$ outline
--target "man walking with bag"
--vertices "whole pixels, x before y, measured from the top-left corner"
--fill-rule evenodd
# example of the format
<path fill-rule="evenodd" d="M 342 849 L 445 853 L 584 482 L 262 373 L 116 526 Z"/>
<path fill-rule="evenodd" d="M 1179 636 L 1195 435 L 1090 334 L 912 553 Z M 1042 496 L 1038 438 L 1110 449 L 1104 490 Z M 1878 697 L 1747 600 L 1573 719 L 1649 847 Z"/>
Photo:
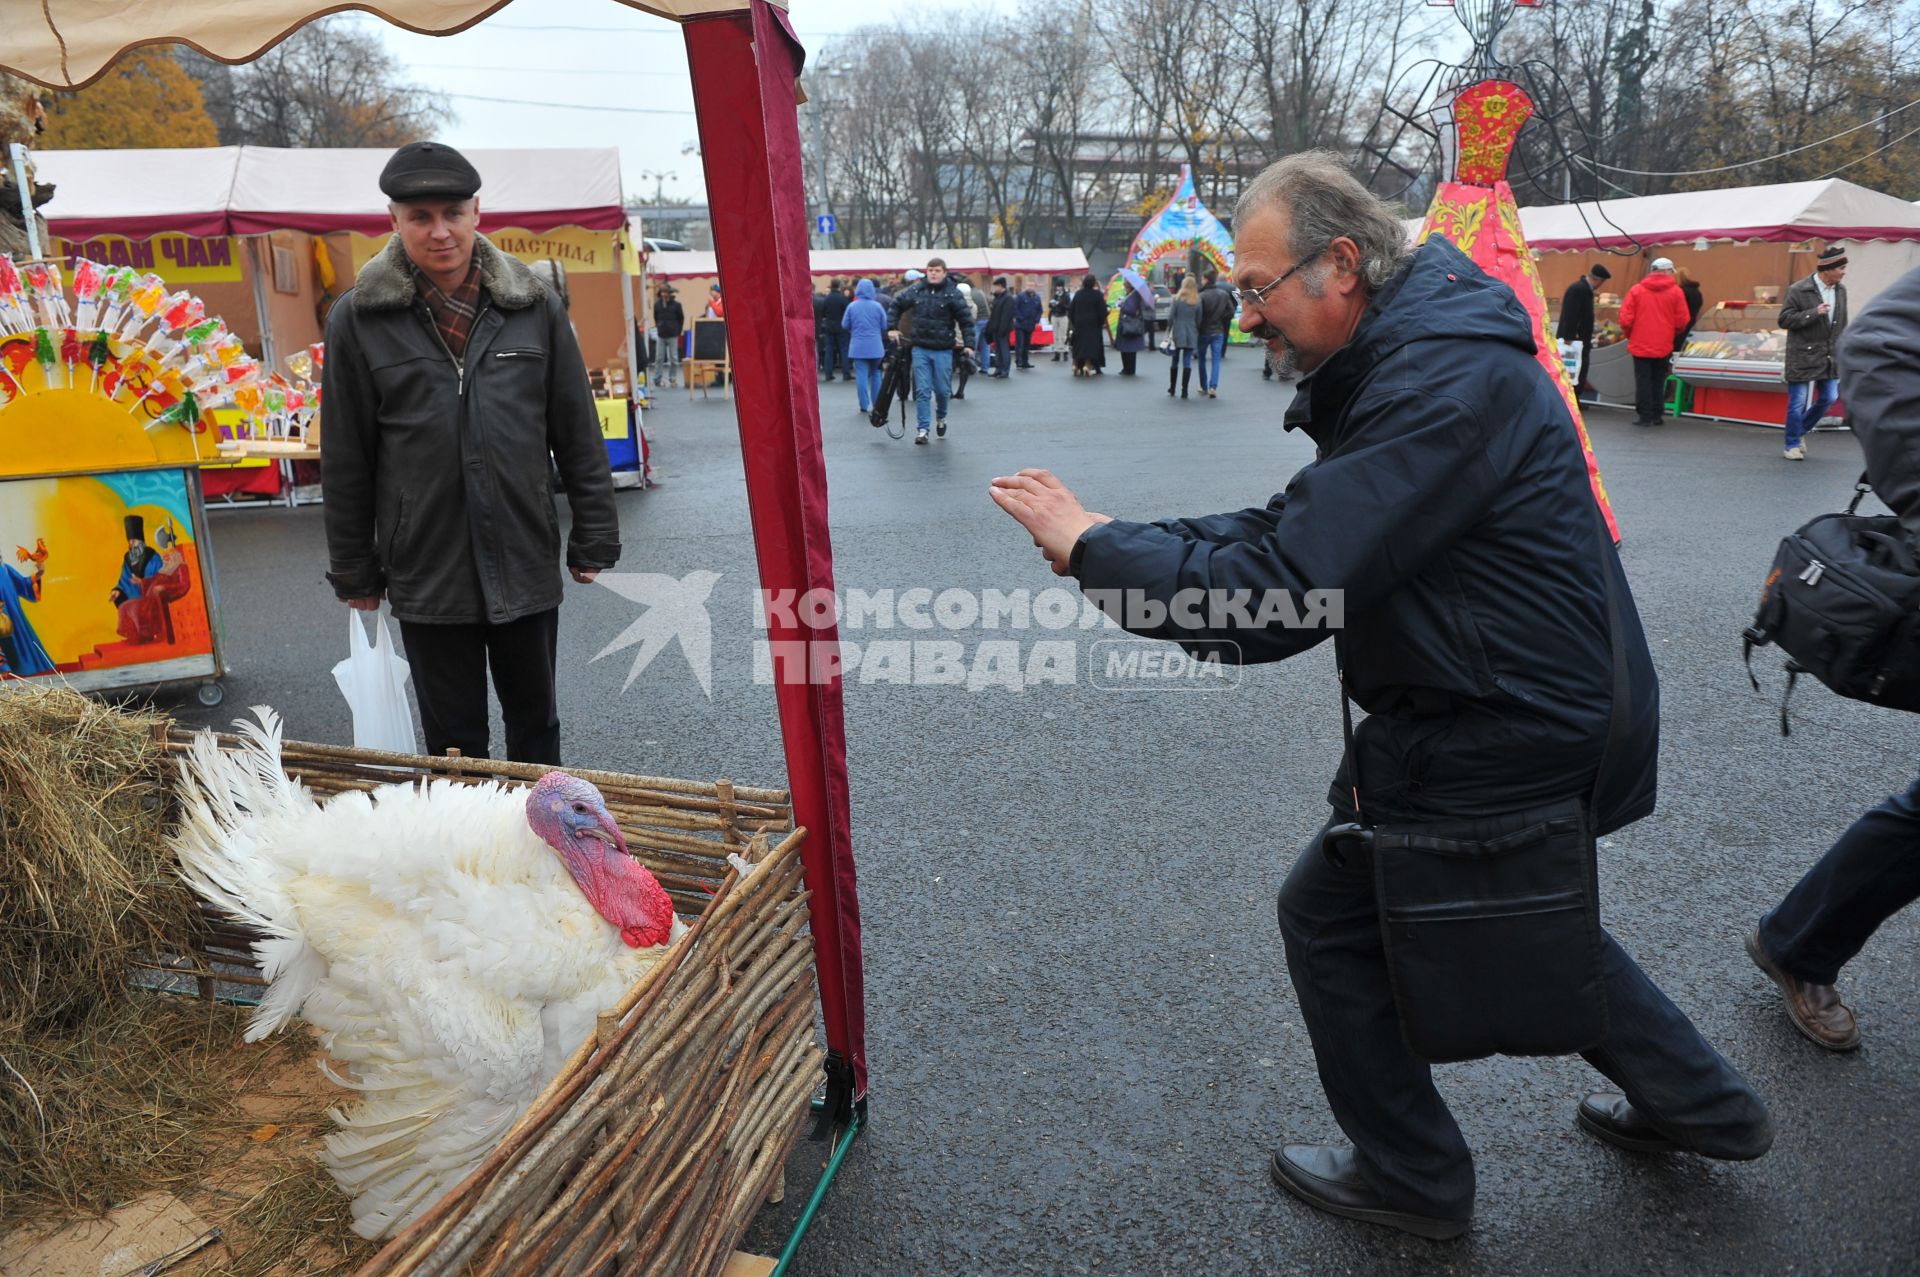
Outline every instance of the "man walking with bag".
<path fill-rule="evenodd" d="M 1814 274 L 1789 286 L 1777 322 L 1788 332 L 1783 374 L 1788 392 L 1783 458 L 1790 460 L 1805 460 L 1805 437 L 1838 398 L 1839 382 L 1835 354 L 1848 323 L 1848 303 L 1844 280 L 1849 262 L 1844 248 L 1832 244 L 1820 254 Z"/>
<path fill-rule="evenodd" d="M 1560 342 L 1579 343 L 1580 353 L 1574 379 L 1577 397 L 1583 404 L 1593 396 L 1593 389 L 1587 379 L 1595 330 L 1595 298 L 1612 275 L 1604 264 L 1594 263 L 1587 272 L 1569 286 L 1563 296 L 1555 335 Z"/>
<path fill-rule="evenodd" d="M 1141 524 L 1091 513 L 1044 470 L 994 480 L 993 494 L 1054 563 L 1133 633 L 1175 640 L 1192 655 L 1244 662 L 1282 660 L 1324 640 L 1327 627 L 1260 622 L 1339 593 L 1348 627 L 1335 636 L 1342 687 L 1369 715 L 1352 731 L 1328 795 L 1334 812 L 1294 865 L 1277 900 L 1289 971 L 1332 1112 L 1352 1146 L 1284 1146 L 1270 1171 L 1287 1191 L 1323 1211 L 1443 1240 L 1470 1227 L 1474 1195 L 1472 1155 L 1432 1080 L 1430 1062 L 1496 1054 L 1581 1054 L 1621 1090 L 1588 1096 L 1575 1115 L 1582 1129 L 1625 1150 L 1758 1158 L 1774 1136 L 1765 1106 L 1598 923 L 1593 838 L 1639 819 L 1654 807 L 1659 709 L 1655 674 L 1625 577 L 1595 505 L 1569 410 L 1535 360 L 1532 321 L 1516 298 L 1439 235 L 1406 257 L 1402 224 L 1328 152 L 1283 158 L 1247 185 L 1234 215 L 1242 329 L 1264 340 L 1281 376 L 1304 375 L 1284 423 L 1314 440 L 1319 456 L 1263 508 Z M 1295 603 L 1268 613 L 1276 593 Z"/>
<path fill-rule="evenodd" d="M 1781 988 L 1789 1020 L 1807 1039 L 1831 1051 L 1851 1051 L 1862 1043 L 1858 1022 L 1836 989 L 1839 973 L 1887 919 L 1920 898 L 1920 779 L 1905 791 L 1887 798 L 1857 819 L 1777 906 L 1763 917 L 1747 939 L 1748 956 Z M 1861 442 L 1870 484 L 1909 538 L 1920 538 L 1920 270 L 1913 270 L 1872 301 L 1839 347 L 1839 365 L 1851 427 Z"/>
<path fill-rule="evenodd" d="M 610 470 L 582 358 L 560 299 L 524 265 L 478 234 L 480 175 L 459 152 L 438 143 L 412 143 L 397 150 L 381 174 L 396 233 L 329 315 L 324 389 L 328 423 L 322 470 L 331 582 L 339 598 L 364 611 L 390 600 L 412 670 L 429 753 L 488 757 L 488 670 L 502 708 L 509 759 L 555 765 L 561 762 L 556 677 L 561 541 L 549 486 L 548 455 L 557 463 L 574 519 L 564 555 L 575 582 L 588 582 L 619 559 L 620 543 Z"/>

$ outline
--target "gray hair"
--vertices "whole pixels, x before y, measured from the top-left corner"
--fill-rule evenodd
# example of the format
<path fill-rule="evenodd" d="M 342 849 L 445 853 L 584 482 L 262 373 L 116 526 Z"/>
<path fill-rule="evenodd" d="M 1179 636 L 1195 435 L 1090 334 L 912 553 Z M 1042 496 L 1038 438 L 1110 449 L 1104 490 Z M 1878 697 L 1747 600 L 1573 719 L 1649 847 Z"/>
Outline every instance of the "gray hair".
<path fill-rule="evenodd" d="M 1243 190 L 1233 210 L 1236 228 L 1261 209 L 1277 208 L 1286 212 L 1290 223 L 1288 249 L 1298 260 L 1326 249 L 1333 239 L 1344 236 L 1359 246 L 1359 277 L 1368 294 L 1377 292 L 1401 266 L 1409 252 L 1407 231 L 1388 205 L 1355 180 L 1338 154 L 1318 149 L 1288 156 L 1264 168 Z M 1315 273 L 1324 279 L 1324 269 Z"/>

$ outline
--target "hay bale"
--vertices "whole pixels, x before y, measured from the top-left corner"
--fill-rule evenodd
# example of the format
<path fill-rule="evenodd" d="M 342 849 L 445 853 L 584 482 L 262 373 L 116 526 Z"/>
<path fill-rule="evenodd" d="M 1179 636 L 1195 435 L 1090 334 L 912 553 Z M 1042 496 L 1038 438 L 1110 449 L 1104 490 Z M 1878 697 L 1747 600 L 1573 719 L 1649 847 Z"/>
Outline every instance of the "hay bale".
<path fill-rule="evenodd" d="M 191 932 L 197 906 L 177 875 L 166 841 L 173 771 L 164 746 L 164 716 L 114 709 L 47 681 L 0 681 L 0 969 L 14 977 L 0 983 L 0 1044 L 28 1032 L 78 1027 L 99 1008 L 118 1005 L 128 994 L 128 961 L 138 954 L 176 949 Z"/>

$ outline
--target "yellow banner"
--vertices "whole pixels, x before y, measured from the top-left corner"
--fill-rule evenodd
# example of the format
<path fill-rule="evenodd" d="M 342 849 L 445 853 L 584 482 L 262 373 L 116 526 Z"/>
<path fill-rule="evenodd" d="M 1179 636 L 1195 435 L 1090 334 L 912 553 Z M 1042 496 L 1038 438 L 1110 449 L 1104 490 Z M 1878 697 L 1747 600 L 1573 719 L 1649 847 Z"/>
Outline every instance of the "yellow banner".
<path fill-rule="evenodd" d="M 203 238 L 180 235 L 162 235 L 144 240 L 132 240 L 119 236 L 103 236 L 82 242 L 61 238 L 59 248 L 69 264 L 83 256 L 107 266 L 126 266 L 155 273 L 171 285 L 242 281 L 242 253 L 237 239 L 230 237 Z"/>
<path fill-rule="evenodd" d="M 499 249 L 526 262 L 557 260 L 569 274 L 613 273 L 615 267 L 615 241 L 617 232 L 563 228 L 537 233 L 514 228 L 489 228 L 482 223 L 482 232 Z M 353 270 L 357 272 L 386 246 L 390 237 L 349 234 Z M 637 273 L 637 258 L 621 236 L 630 274 Z"/>

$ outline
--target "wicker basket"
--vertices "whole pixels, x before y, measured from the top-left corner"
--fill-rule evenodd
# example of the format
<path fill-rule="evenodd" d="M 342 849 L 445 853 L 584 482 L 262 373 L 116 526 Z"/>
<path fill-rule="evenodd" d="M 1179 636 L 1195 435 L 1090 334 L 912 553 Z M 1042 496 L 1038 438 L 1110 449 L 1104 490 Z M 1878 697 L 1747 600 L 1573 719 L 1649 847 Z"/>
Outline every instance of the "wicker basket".
<path fill-rule="evenodd" d="M 805 1121 L 823 1060 L 814 1035 L 815 981 L 798 831 L 785 792 L 569 769 L 599 787 L 636 857 L 656 875 L 692 926 L 613 1009 L 483 1166 L 359 1270 L 358 1277 L 392 1274 L 552 1275 L 623 1273 L 708 1277 L 721 1271 L 762 1201 L 774 1190 Z M 287 742 L 282 751 L 284 769 L 321 796 L 436 776 L 531 786 L 548 768 L 503 762 L 432 758 Z M 262 983 L 257 975 L 232 975 L 235 964 L 250 965 L 251 933 L 211 913 L 193 947 L 195 966 L 163 968 L 198 979 L 203 995 L 213 997 L 217 982 Z M 743 880 L 726 858 L 738 853 L 755 866 Z M 192 736 L 175 730 L 168 745 L 183 750 Z"/>

